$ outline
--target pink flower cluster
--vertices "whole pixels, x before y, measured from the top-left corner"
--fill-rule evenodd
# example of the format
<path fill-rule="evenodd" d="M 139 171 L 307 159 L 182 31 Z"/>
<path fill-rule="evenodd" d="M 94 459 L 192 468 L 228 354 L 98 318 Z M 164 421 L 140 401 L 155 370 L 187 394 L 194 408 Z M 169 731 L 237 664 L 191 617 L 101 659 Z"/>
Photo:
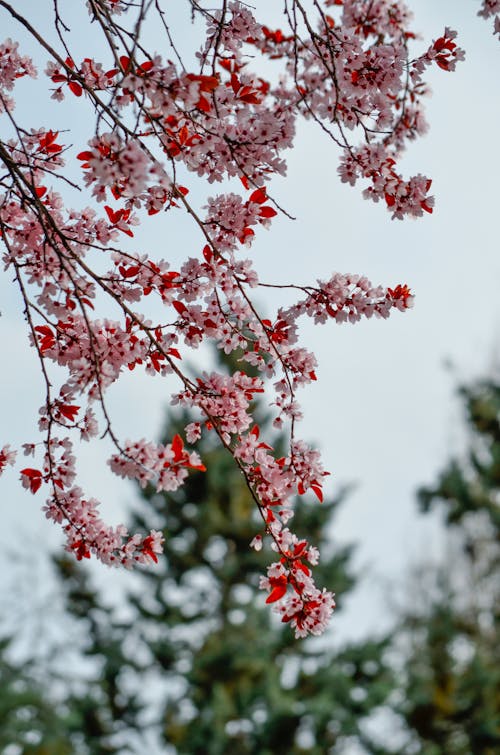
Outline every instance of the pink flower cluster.
<path fill-rule="evenodd" d="M 486 19 L 493 17 L 494 25 L 494 35 L 499 34 L 499 40 L 500 38 L 500 0 L 482 0 L 482 5 L 477 15 Z"/>
<path fill-rule="evenodd" d="M 355 323 L 362 317 L 384 317 L 412 306 L 413 297 L 408 286 L 374 287 L 364 276 L 336 274 L 314 285 L 262 284 L 247 254 L 262 228 L 270 228 L 280 208 L 268 189 L 273 176 L 286 174 L 285 152 L 293 146 L 299 115 L 316 121 L 341 152 L 339 174 L 344 183 L 363 182 L 364 197 L 384 203 L 394 219 L 432 212 L 431 181 L 420 174 L 405 179 L 397 167 L 401 152 L 426 129 L 421 100 L 426 91 L 423 75 L 431 64 L 451 72 L 463 55 L 448 28 L 421 56 L 410 60 L 410 16 L 402 1 L 324 0 L 310 6 L 291 0 L 284 31 L 261 24 L 248 4 L 234 0 L 208 12 L 195 2 L 189 6 L 207 22 L 194 71 L 182 61 L 166 30 L 165 43 L 173 61 L 148 50 L 145 40 L 133 38 L 132 4 L 121 0 L 97 0 L 88 6 L 92 25 L 86 38 L 92 41 L 95 27 L 113 42 L 103 62 L 90 55 L 79 62 L 71 55 L 72 37 L 64 29 L 61 50 L 43 45 L 48 97 L 75 110 L 88 128 L 84 141 L 71 148 L 71 136 L 54 128 L 37 128 L 14 119 L 12 92 L 25 75 L 35 76 L 35 67 L 9 39 L 0 46 L 0 113 L 8 108 L 10 134 L 0 140 L 0 234 L 5 268 L 18 285 L 32 345 L 36 351 L 47 390 L 37 423 L 43 439 L 24 446 L 34 465 L 20 470 L 22 485 L 33 494 L 47 490 L 46 516 L 63 526 L 69 550 L 80 559 L 94 555 L 109 566 L 156 562 L 164 536 L 159 532 L 129 535 L 124 526 L 108 527 L 98 515 L 98 503 L 77 487 L 73 437 L 91 442 L 101 434 L 114 444 L 109 466 L 115 475 L 170 492 L 180 488 L 191 470 L 204 471 L 203 461 L 185 443 L 195 444 L 205 432 L 215 433 L 241 470 L 262 519 L 262 533 L 252 543 L 258 549 L 268 539 L 277 558 L 260 584 L 268 599 L 299 637 L 323 632 L 335 605 L 332 592 L 316 587 L 312 572 L 320 557 L 315 547 L 290 531 L 294 497 L 312 493 L 321 502 L 326 474 L 318 452 L 295 436 L 301 413 L 297 389 L 317 379 L 316 357 L 299 342 L 298 319 L 305 314 L 317 322 Z M 171 399 L 194 414 L 184 429 L 167 444 L 119 439 L 108 410 L 107 389 L 125 373 L 139 369 L 177 381 Z M 134 228 L 146 219 L 163 234 L 164 213 L 173 209 L 194 224 L 202 241 L 173 271 L 168 260 L 134 249 Z M 239 358 L 239 368 L 230 373 L 193 374 L 183 362 L 185 347 L 195 349 L 206 341 Z M 254 398 L 267 390 L 272 397 L 275 427 L 289 426 L 290 445 L 282 457 L 263 438 L 253 413 Z M 284 287 L 297 293 L 297 302 L 286 307 L 270 302 L 271 313 L 265 318 L 254 300 L 255 290 L 279 292 Z M 225 182 L 219 193 L 190 191 L 197 179 L 199 185 Z M 16 459 L 8 444 L 0 452 L 0 473 Z M 147 10 L 163 24 L 169 13 L 152 2 Z M 93 207 L 85 206 L 75 189 L 83 187 Z M 262 70 L 278 70 L 272 81 L 262 78 Z M 67 207 L 72 190 L 78 210 Z M 29 18 L 19 28 L 30 34 Z M 497 12 L 490 2 L 483 12 Z"/>
<path fill-rule="evenodd" d="M 21 56 L 18 52 L 18 43 L 14 42 L 10 39 L 6 39 L 0 46 L 0 115 L 5 111 L 9 111 L 13 109 L 15 105 L 14 100 L 6 94 L 13 90 L 17 79 L 21 78 L 27 75 L 33 78 L 36 78 L 36 70 L 31 59 L 27 56 Z"/>

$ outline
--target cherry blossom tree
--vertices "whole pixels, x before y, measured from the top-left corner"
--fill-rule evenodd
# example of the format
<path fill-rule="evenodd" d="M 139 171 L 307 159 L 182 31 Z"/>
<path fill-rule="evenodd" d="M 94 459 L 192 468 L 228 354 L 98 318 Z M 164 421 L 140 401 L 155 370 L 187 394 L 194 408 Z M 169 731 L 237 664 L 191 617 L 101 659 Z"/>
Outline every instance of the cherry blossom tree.
<path fill-rule="evenodd" d="M 430 179 L 419 174 L 405 178 L 397 164 L 406 146 L 427 130 L 421 102 L 427 91 L 424 74 L 431 65 L 450 73 L 464 56 L 449 28 L 425 44 L 410 30 L 411 15 L 404 3 L 387 0 L 284 0 L 282 29 L 266 25 L 266 5 L 224 0 L 214 3 L 186 0 L 193 22 L 193 38 L 203 29 L 191 65 L 176 45 L 173 12 L 158 0 L 87 0 L 88 29 L 78 28 L 77 38 L 88 40 L 89 56 L 82 59 L 72 52 L 76 38 L 56 0 L 47 5 L 54 22 L 55 42 L 45 40 L 31 20 L 6 0 L 0 0 L 0 12 L 19 28 L 20 41 L 5 40 L 0 46 L 0 227 L 5 271 L 18 287 L 29 334 L 46 387 L 38 422 L 41 439 L 25 443 L 23 452 L 34 460 L 20 470 L 22 485 L 34 494 L 45 492 L 44 514 L 64 528 L 67 549 L 79 559 L 94 557 L 111 566 L 158 562 L 163 533 L 129 534 L 124 526 L 110 527 L 100 517 L 97 501 L 87 496 L 76 481 L 75 440 L 95 441 L 106 436 L 115 446 L 108 465 L 117 476 L 155 485 L 157 491 L 176 491 L 192 470 L 205 470 L 195 445 L 203 434 L 214 433 L 242 472 L 262 520 L 262 533 L 250 543 L 256 550 L 269 542 L 276 558 L 260 581 L 267 598 L 299 637 L 323 632 L 335 605 L 332 592 L 315 586 L 312 571 L 320 556 L 316 547 L 289 530 L 293 497 L 311 491 L 321 502 L 326 474 L 319 453 L 297 436 L 299 389 L 316 379 L 316 357 L 299 341 L 300 318 L 309 317 L 316 323 L 354 323 L 365 317 L 386 318 L 411 307 L 414 298 L 407 284 L 375 285 L 361 275 L 337 273 L 306 285 L 262 282 L 247 254 L 261 229 L 270 227 L 278 213 L 288 214 L 272 191 L 272 178 L 286 174 L 285 152 L 293 146 L 298 118 L 312 119 L 339 153 L 339 177 L 399 220 L 434 212 Z M 107 403 L 107 390 L 129 370 L 176 379 L 171 401 L 191 411 L 193 419 L 167 443 L 118 437 Z M 54 123 L 42 126 L 17 117 L 14 97 L 23 98 L 23 79 L 37 76 L 44 96 L 75 110 L 88 135 L 86 142 L 76 144 Z M 143 222 L 160 225 L 183 213 L 198 231 L 199 243 L 175 269 L 155 251 L 135 248 L 134 229 Z M 239 369 L 231 373 L 192 371 L 185 355 L 208 341 L 227 354 L 239 354 Z M 287 455 L 276 454 L 253 416 L 253 399 L 266 392 L 274 409 L 274 426 L 288 431 Z M 296 295 L 293 305 L 278 305 L 272 317 L 263 316 L 256 295 L 283 291 Z M 165 56 L 149 50 L 143 28 L 151 22 L 163 32 Z M 0 472 L 15 461 L 16 451 L 6 444 L 0 452 Z M 39 61 L 23 53 L 23 39 L 38 48 Z M 481 14 L 487 17 L 497 12 L 499 3 L 485 2 Z M 194 183 L 204 187 L 204 201 L 192 200 Z"/>

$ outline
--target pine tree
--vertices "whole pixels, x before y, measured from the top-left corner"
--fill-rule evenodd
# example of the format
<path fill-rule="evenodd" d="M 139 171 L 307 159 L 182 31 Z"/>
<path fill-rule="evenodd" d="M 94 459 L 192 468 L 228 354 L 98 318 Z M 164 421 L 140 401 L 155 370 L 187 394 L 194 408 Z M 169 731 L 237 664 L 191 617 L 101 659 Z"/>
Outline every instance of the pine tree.
<path fill-rule="evenodd" d="M 461 395 L 465 405 L 470 436 L 470 446 L 465 460 L 452 460 L 440 476 L 436 485 L 420 490 L 419 499 L 423 511 L 439 506 L 450 533 L 450 557 L 428 586 L 432 596 L 406 614 L 401 630 L 406 646 L 404 661 L 405 673 L 399 710 L 415 738 L 407 751 L 424 755 L 492 755 L 500 751 L 500 640 L 498 630 L 500 595 L 499 501 L 500 497 L 500 383 L 490 380 L 462 389 Z"/>
<path fill-rule="evenodd" d="M 82 568 L 66 558 L 58 561 L 70 613 L 88 626 L 87 655 L 100 661 L 101 675 L 82 697 L 73 696 L 72 705 L 94 715 L 92 728 L 86 718 L 82 728 L 89 753 L 138 752 L 134 747 L 154 731 L 163 748 L 184 755 L 292 755 L 337 752 L 346 740 L 380 753 L 363 729 L 366 719 L 385 701 L 393 683 L 384 656 L 387 639 L 347 644 L 336 652 L 324 641 L 297 641 L 289 627 L 271 615 L 258 585 L 269 555 L 247 547 L 261 526 L 245 482 L 230 458 L 207 437 L 201 449 L 208 471 L 192 473 L 183 488 L 171 494 L 145 489 L 133 513 L 133 528 L 155 512 L 155 527 L 165 533 L 165 556 L 154 568 L 143 569 L 128 599 L 132 617 L 129 622 L 115 622 Z M 330 539 L 332 519 L 342 496 L 334 502 L 298 504 L 294 522 L 303 535 L 322 548 L 323 559 L 317 575 L 323 582 L 336 584 L 339 608 L 355 582 L 350 565 L 352 547 L 331 547 Z M 167 435 L 185 425 L 188 417 L 170 418 Z"/>

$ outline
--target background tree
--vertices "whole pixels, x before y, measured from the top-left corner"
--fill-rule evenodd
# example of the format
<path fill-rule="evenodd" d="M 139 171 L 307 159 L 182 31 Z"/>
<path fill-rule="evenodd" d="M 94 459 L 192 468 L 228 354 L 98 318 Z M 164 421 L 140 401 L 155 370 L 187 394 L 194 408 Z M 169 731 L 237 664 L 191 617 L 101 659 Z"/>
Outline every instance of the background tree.
<path fill-rule="evenodd" d="M 128 596 L 125 619 L 117 618 L 115 611 L 106 604 L 86 569 L 66 557 L 56 561 L 68 611 L 84 639 L 84 652 L 95 672 L 85 674 L 86 683 L 65 679 L 66 732 L 77 752 L 101 755 L 106 753 L 141 752 L 145 742 L 157 738 L 161 749 L 168 745 L 181 755 L 267 755 L 340 752 L 347 741 L 366 747 L 367 752 L 385 752 L 374 744 L 365 730 L 366 719 L 383 704 L 392 687 L 392 677 L 384 658 L 387 641 L 373 639 L 332 649 L 331 643 L 308 640 L 296 641 L 288 625 L 269 612 L 258 586 L 266 554 L 247 546 L 259 532 L 259 523 L 248 487 L 229 457 L 211 439 L 203 440 L 203 453 L 207 461 L 207 473 L 193 473 L 182 488 L 172 493 L 147 488 L 135 506 L 131 524 L 139 527 L 148 516 L 165 535 L 165 554 L 154 569 L 141 569 Z M 343 495 L 320 506 L 305 502 L 297 505 L 296 517 L 303 532 L 324 547 L 317 577 L 325 582 L 334 578 L 339 588 L 339 607 L 355 583 L 350 563 L 352 548 L 331 545 L 332 519 Z M 169 421 L 165 434 L 170 434 L 189 419 L 185 414 Z M 53 699 L 55 679 L 51 679 L 45 692 Z M 261 408 L 255 410 L 264 426 L 268 420 Z"/>
<path fill-rule="evenodd" d="M 500 750 L 500 642 L 499 631 L 500 583 L 499 501 L 500 497 L 500 381 L 486 380 L 460 390 L 465 407 L 470 437 L 469 449 L 466 458 L 452 460 L 439 477 L 437 485 L 420 490 L 419 499 L 422 510 L 440 509 L 450 534 L 449 557 L 437 574 L 422 573 L 422 581 L 415 591 L 412 609 L 407 611 L 401 630 L 404 643 L 402 701 L 398 709 L 415 737 L 408 751 L 428 755 L 492 755 Z"/>
<path fill-rule="evenodd" d="M 53 701 L 47 696 L 47 681 L 36 677 L 29 661 L 13 661 L 9 656 L 8 639 L 0 639 L 0 753 L 12 752 L 12 747 L 16 746 L 15 752 L 32 755 L 73 755 L 72 743 L 69 735 L 70 717 L 63 709 L 53 705 Z"/>

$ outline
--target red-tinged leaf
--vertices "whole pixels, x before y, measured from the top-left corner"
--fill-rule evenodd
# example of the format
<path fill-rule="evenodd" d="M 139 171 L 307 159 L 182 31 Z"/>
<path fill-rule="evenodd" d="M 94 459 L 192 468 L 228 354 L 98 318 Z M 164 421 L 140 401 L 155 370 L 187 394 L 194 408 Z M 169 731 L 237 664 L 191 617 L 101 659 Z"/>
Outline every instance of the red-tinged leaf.
<path fill-rule="evenodd" d="M 286 594 L 287 588 L 286 584 L 282 585 L 279 585 L 273 588 L 273 589 L 268 596 L 266 600 L 266 604 L 270 604 L 279 600 Z"/>
<path fill-rule="evenodd" d="M 263 188 L 259 188 L 254 191 L 249 197 L 249 201 L 260 204 L 264 203 L 267 199 L 266 190 L 264 186 Z"/>
<path fill-rule="evenodd" d="M 58 479 L 54 479 L 53 482 L 54 486 L 57 486 L 59 489 L 64 490 L 64 484 L 61 479 L 57 478 Z"/>
<path fill-rule="evenodd" d="M 73 543 L 71 547 L 75 552 L 76 557 L 78 561 L 82 560 L 84 558 L 90 559 L 90 552 L 83 540 L 80 540 L 74 543 Z"/>
<path fill-rule="evenodd" d="M 256 438 L 259 438 L 260 433 L 260 429 L 258 425 L 254 425 L 251 430 L 250 433 L 251 434 Z"/>
<path fill-rule="evenodd" d="M 265 218 L 269 218 L 273 217 L 277 215 L 277 211 L 272 208 L 273 207 L 268 206 L 264 206 L 260 208 L 259 216 Z"/>
<path fill-rule="evenodd" d="M 180 360 L 182 359 L 182 357 L 179 351 L 175 348 L 169 348 L 167 353 L 169 354 L 167 355 L 173 356 Z"/>
<path fill-rule="evenodd" d="M 71 91 L 74 95 L 78 97 L 82 96 L 83 91 L 82 87 L 79 83 L 74 81 L 69 81 L 68 86 Z"/>
<path fill-rule="evenodd" d="M 258 97 L 256 92 L 250 92 L 248 93 L 239 95 L 239 99 L 247 103 L 248 104 L 260 104 L 262 100 Z"/>
<path fill-rule="evenodd" d="M 217 328 L 217 326 L 215 322 L 211 319 L 209 318 L 205 320 L 204 321 L 204 325 L 206 328 L 215 329 Z"/>
<path fill-rule="evenodd" d="M 205 97 L 201 96 L 200 97 L 196 104 L 196 108 L 203 112 L 208 113 L 210 112 L 211 108 L 211 106 L 209 102 Z"/>
<path fill-rule="evenodd" d="M 258 448 L 260 449 L 261 448 L 268 450 L 273 450 L 273 446 L 272 448 L 269 444 L 262 442 L 258 444 Z M 270 503 L 269 505 L 271 505 Z"/>
<path fill-rule="evenodd" d="M 189 131 L 186 125 L 182 126 L 178 133 L 178 136 L 180 144 L 182 145 L 185 143 L 189 136 Z"/>
<path fill-rule="evenodd" d="M 255 235 L 254 231 L 250 228 L 249 227 L 245 227 L 242 232 L 241 236 L 239 238 L 240 243 L 244 244 L 249 236 L 253 236 Z"/>
<path fill-rule="evenodd" d="M 246 190 L 249 190 L 249 181 L 247 177 L 243 175 L 244 176 L 240 176 L 240 180 Z"/>
<path fill-rule="evenodd" d="M 295 567 L 300 570 L 305 574 L 310 577 L 311 572 L 309 568 L 299 560 L 295 563 Z"/>
<path fill-rule="evenodd" d="M 424 200 L 421 204 L 422 209 L 428 213 L 431 214 L 433 213 L 433 207 L 429 206 Z"/>
<path fill-rule="evenodd" d="M 179 314 L 183 316 L 187 311 L 187 307 L 186 306 L 183 302 L 179 301 L 175 301 L 171 303 L 175 309 Z"/>
<path fill-rule="evenodd" d="M 178 462 L 182 460 L 183 456 L 184 444 L 182 439 L 180 435 L 176 434 L 172 440 L 171 447 L 174 454 L 174 462 Z"/>
<path fill-rule="evenodd" d="M 119 60 L 121 65 L 125 72 L 127 72 L 129 68 L 130 64 L 130 58 L 126 56 L 120 56 Z"/>
<path fill-rule="evenodd" d="M 27 469 L 21 470 L 20 474 L 28 477 L 29 481 L 29 488 L 31 493 L 35 494 L 41 486 L 42 482 L 42 473 L 38 470 L 29 468 L 25 468 Z"/>
<path fill-rule="evenodd" d="M 323 492 L 321 486 L 320 486 L 316 484 L 311 484 L 311 489 L 313 490 L 317 497 L 321 504 L 323 501 Z"/>
<path fill-rule="evenodd" d="M 41 477 L 42 475 L 41 471 L 37 469 L 31 468 L 26 468 L 20 471 L 20 475 L 24 475 L 31 479 L 32 478 L 37 477 Z"/>
<path fill-rule="evenodd" d="M 297 488 L 298 492 L 299 495 L 303 495 L 305 492 L 305 488 L 302 482 L 303 481 L 299 481 Z"/>
<path fill-rule="evenodd" d="M 43 186 L 39 186 L 41 187 L 35 187 L 35 192 L 38 198 L 40 198 L 44 196 L 47 191 L 47 188 Z"/>
<path fill-rule="evenodd" d="M 51 77 L 51 81 L 55 83 L 60 83 L 65 82 L 69 79 L 64 75 L 60 73 L 59 74 L 55 74 Z"/>
<path fill-rule="evenodd" d="M 59 408 L 60 413 L 69 420 L 73 422 L 75 421 L 76 414 L 77 414 L 81 406 L 69 405 L 60 405 Z"/>
<path fill-rule="evenodd" d="M 385 199 L 388 207 L 392 207 L 395 203 L 395 201 L 396 201 L 394 196 L 387 193 L 385 193 Z"/>
<path fill-rule="evenodd" d="M 112 208 L 108 206 L 104 206 L 104 208 L 106 212 L 111 223 L 115 224 L 120 218 L 120 214 L 119 211 L 115 212 Z"/>
<path fill-rule="evenodd" d="M 235 73 L 232 73 L 230 81 L 231 85 L 232 88 L 234 93 L 237 94 L 240 88 L 240 82 L 238 78 Z"/>
<path fill-rule="evenodd" d="M 139 272 L 140 268 L 139 266 L 133 266 L 123 272 L 124 277 L 127 278 L 135 277 Z M 122 272 L 122 268 L 120 268 L 120 272 Z"/>
<path fill-rule="evenodd" d="M 306 540 L 302 540 L 297 544 L 294 547 L 293 553 L 294 557 L 298 557 L 302 555 L 304 551 L 308 544 Z"/>
<path fill-rule="evenodd" d="M 316 381 L 317 379 L 316 373 L 314 371 L 310 371 L 312 372 L 309 372 L 309 376 L 312 381 Z"/>
<path fill-rule="evenodd" d="M 178 192 L 184 196 L 185 196 L 189 193 L 189 189 L 186 188 L 186 187 L 178 185 L 177 188 Z"/>
<path fill-rule="evenodd" d="M 189 468 L 197 471 L 204 472 L 206 471 L 206 466 L 202 464 L 196 465 L 187 462 L 185 466 Z"/>
<path fill-rule="evenodd" d="M 34 330 L 42 335 L 49 337 L 54 337 L 53 331 L 52 330 L 49 326 L 45 325 L 40 325 L 42 326 L 35 326 Z"/>
<path fill-rule="evenodd" d="M 153 68 L 154 64 L 152 61 L 146 61 L 140 65 L 138 69 L 138 72 L 143 72 L 145 73 L 149 71 Z"/>
<path fill-rule="evenodd" d="M 94 157 L 94 153 L 90 151 L 82 151 L 77 155 L 77 159 L 85 161 L 87 161 L 93 158 Z"/>
<path fill-rule="evenodd" d="M 117 227 L 117 229 L 130 237 L 134 238 L 134 233 L 132 232 L 130 228 Z"/>
<path fill-rule="evenodd" d="M 112 79 L 119 71 L 119 69 L 115 68 L 116 69 L 111 69 L 105 73 L 105 75 L 108 79 Z"/>
<path fill-rule="evenodd" d="M 80 302 L 85 305 L 94 310 L 94 306 L 92 302 L 86 297 L 80 297 Z"/>
<path fill-rule="evenodd" d="M 203 255 L 207 263 L 210 263 L 212 259 L 213 255 L 212 251 L 209 245 L 205 245 L 203 249 Z"/>

